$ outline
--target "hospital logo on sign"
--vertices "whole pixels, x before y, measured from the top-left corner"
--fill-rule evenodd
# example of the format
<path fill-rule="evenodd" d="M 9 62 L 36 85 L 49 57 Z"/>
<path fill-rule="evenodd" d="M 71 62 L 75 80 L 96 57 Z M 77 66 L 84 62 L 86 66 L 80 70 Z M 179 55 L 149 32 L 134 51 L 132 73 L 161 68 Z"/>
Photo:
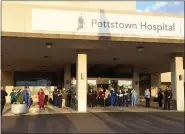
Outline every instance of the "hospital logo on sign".
<path fill-rule="evenodd" d="M 84 28 L 85 24 L 84 17 L 83 19 L 82 13 L 78 19 L 78 24 L 77 31 L 79 31 L 79 30 Z"/>

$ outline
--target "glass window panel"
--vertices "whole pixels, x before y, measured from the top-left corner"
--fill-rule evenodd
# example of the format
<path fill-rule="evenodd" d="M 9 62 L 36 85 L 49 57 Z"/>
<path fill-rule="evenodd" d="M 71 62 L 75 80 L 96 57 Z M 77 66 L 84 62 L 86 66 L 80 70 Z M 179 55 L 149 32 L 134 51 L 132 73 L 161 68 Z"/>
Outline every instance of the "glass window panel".
<path fill-rule="evenodd" d="M 47 81 L 48 85 L 46 86 L 51 86 L 51 82 L 52 84 L 51 80 L 49 80 Z"/>
<path fill-rule="evenodd" d="M 16 81 L 16 86 L 25 86 L 25 84 L 26 86 L 25 81 Z"/>
<path fill-rule="evenodd" d="M 33 81 L 29 80 L 31 81 L 26 81 L 26 86 L 37 86 L 37 82 L 35 81 Z"/>
<path fill-rule="evenodd" d="M 37 86 L 47 86 L 48 85 L 47 82 L 49 82 L 45 79 L 40 79 L 42 80 L 37 80 Z"/>
<path fill-rule="evenodd" d="M 130 89 L 134 87 L 132 87 L 133 83 L 132 85 L 132 80 L 118 80 L 118 86 L 121 88 L 130 88 Z"/>

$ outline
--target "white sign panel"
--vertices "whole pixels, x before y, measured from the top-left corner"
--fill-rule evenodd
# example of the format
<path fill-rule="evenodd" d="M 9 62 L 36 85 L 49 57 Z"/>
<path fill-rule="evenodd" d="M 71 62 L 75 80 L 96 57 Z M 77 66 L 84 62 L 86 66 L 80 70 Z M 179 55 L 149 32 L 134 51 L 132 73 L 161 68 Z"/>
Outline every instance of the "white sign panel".
<path fill-rule="evenodd" d="M 119 14 L 108 13 L 94 12 L 88 12 L 72 11 L 54 10 L 36 9 L 32 9 L 32 30 L 36 31 L 40 30 L 43 31 L 50 31 L 69 32 L 73 34 L 105 35 L 108 36 L 111 34 L 128 35 L 132 35 L 143 36 L 145 35 L 155 37 L 163 36 L 167 36 L 184 37 L 184 18 L 167 17 L 161 16 L 162 17 L 150 16 L 139 15 Z"/>

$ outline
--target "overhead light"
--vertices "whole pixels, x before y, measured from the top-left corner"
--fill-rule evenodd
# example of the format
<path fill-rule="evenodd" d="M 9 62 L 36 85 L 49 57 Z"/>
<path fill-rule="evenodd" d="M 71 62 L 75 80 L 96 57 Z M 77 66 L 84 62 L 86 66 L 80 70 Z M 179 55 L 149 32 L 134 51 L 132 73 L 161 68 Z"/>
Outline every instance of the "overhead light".
<path fill-rule="evenodd" d="M 44 56 L 44 58 L 48 58 L 50 56 Z"/>
<path fill-rule="evenodd" d="M 46 47 L 49 49 L 52 48 L 52 43 L 46 43 Z"/>
<path fill-rule="evenodd" d="M 8 65 L 8 68 L 11 68 L 11 65 Z"/>
<path fill-rule="evenodd" d="M 142 52 L 144 49 L 144 47 L 140 46 L 138 46 L 137 49 L 138 52 Z"/>
<path fill-rule="evenodd" d="M 115 61 L 120 59 L 116 58 L 113 58 L 114 61 L 115 59 Z"/>

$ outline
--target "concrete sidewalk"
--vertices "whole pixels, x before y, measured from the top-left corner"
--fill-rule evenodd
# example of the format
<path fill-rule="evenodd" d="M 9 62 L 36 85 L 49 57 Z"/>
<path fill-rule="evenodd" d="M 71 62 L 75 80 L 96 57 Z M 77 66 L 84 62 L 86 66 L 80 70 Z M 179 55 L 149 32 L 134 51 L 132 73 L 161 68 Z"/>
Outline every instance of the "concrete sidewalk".
<path fill-rule="evenodd" d="M 100 112 L 171 112 L 174 110 L 167 111 L 169 110 L 164 110 L 151 107 L 152 108 L 147 108 L 143 106 L 138 106 L 134 107 L 99 107 L 89 108 L 88 106 L 87 110 L 87 114 L 89 111 L 89 113 Z M 39 110 L 39 109 L 38 105 L 34 105 L 36 106 L 32 106 L 26 114 L 23 115 L 30 115 L 47 114 L 51 114 L 68 113 L 76 113 L 78 112 L 72 109 L 67 107 L 68 108 L 62 108 L 54 107 L 50 105 L 49 105 L 42 110 Z M 11 113 L 11 105 L 6 105 L 6 107 L 5 107 L 3 112 L 3 116 L 13 116 L 15 115 Z"/>
<path fill-rule="evenodd" d="M 31 106 L 31 107 L 27 113 L 23 115 L 31 115 L 46 114 L 50 114 L 65 113 L 70 113 L 75 112 L 73 109 L 69 108 L 62 108 L 54 107 L 50 105 L 46 106 L 45 109 L 41 110 L 39 110 L 39 106 L 37 105 L 35 106 Z M 6 105 L 3 111 L 3 116 L 13 116 L 15 115 L 11 113 L 11 105 L 9 104 L 7 105 Z"/>
<path fill-rule="evenodd" d="M 138 105 L 140 106 L 132 107 L 99 107 L 89 108 L 88 106 L 87 110 L 87 114 L 89 111 L 89 113 L 104 112 L 177 112 L 173 110 L 168 111 L 168 110 L 159 109 L 155 107 L 146 108 L 144 105 Z M 33 105 L 35 106 L 32 106 L 26 114 L 23 115 L 30 115 L 47 114 L 51 114 L 68 113 L 76 113 L 78 112 L 72 109 L 67 107 L 68 108 L 62 108 L 54 107 L 50 105 L 49 105 L 43 110 L 39 110 L 39 109 L 38 105 Z M 4 109 L 3 114 L 3 116 L 13 116 L 15 115 L 11 113 L 11 105 L 9 104 L 7 104 Z"/>

